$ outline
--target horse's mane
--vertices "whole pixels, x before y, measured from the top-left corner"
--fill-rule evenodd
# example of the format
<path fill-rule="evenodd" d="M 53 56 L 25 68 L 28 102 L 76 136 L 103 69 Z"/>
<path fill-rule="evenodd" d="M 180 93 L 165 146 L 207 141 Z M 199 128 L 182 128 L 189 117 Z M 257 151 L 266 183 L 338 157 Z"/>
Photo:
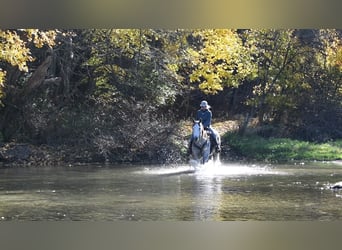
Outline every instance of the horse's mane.
<path fill-rule="evenodd" d="M 194 127 L 196 123 L 197 124 L 200 126 L 201 134 L 202 137 L 207 138 L 208 136 L 207 132 L 206 134 L 205 131 L 201 118 L 200 120 L 193 120 L 193 125 Z"/>

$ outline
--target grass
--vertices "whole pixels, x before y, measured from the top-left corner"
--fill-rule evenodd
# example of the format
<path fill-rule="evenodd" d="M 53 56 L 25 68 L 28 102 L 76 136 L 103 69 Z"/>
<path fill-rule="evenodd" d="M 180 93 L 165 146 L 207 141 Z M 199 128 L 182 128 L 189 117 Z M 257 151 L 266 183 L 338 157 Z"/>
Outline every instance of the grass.
<path fill-rule="evenodd" d="M 264 138 L 256 135 L 240 136 L 238 134 L 230 132 L 223 136 L 223 142 L 229 146 L 235 153 L 247 159 L 255 160 L 259 161 L 278 162 L 303 161 L 323 161 L 338 160 L 342 159 L 342 140 L 333 141 L 319 144 L 305 141 L 293 140 L 286 138 Z"/>

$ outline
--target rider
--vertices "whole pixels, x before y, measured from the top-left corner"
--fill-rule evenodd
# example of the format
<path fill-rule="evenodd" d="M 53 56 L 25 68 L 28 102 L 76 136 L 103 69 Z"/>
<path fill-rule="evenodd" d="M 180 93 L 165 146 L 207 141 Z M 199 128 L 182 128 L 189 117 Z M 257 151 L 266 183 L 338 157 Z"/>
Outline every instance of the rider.
<path fill-rule="evenodd" d="M 210 131 L 210 135 L 216 145 L 216 151 L 219 152 L 221 151 L 220 145 L 217 140 L 217 133 L 211 126 L 212 113 L 209 109 L 211 108 L 207 101 L 203 100 L 200 105 L 200 109 L 197 111 L 196 116 L 196 120 L 200 120 L 201 119 L 204 129 Z M 191 147 L 193 139 L 191 137 L 188 149 L 188 152 L 190 155 L 191 151 Z"/>

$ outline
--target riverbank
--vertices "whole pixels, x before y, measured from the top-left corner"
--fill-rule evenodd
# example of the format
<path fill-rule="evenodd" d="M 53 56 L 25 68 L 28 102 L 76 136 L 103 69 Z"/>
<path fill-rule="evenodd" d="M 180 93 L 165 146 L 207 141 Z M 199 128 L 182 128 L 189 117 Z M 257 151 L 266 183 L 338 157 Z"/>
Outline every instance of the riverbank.
<path fill-rule="evenodd" d="M 158 140 L 154 137 L 154 142 L 140 150 L 133 148 L 126 147 L 114 148 L 105 147 L 101 148 L 97 145 L 90 144 L 70 145 L 35 145 L 27 143 L 17 143 L 13 142 L 0 144 L 0 167 L 47 167 L 90 164 L 109 164 L 113 163 L 134 164 L 182 164 L 188 161 L 187 150 L 188 143 L 191 132 L 191 121 L 182 121 L 167 134 L 161 133 Z M 217 123 L 217 128 L 220 134 L 224 134 L 228 131 L 233 131 L 236 127 L 236 122 L 232 121 Z M 222 152 L 222 157 L 226 158 L 229 157 L 229 147 L 224 146 Z"/>
<path fill-rule="evenodd" d="M 122 163 L 128 163 L 135 164 L 139 163 L 156 164 L 180 164 L 188 162 L 188 157 L 186 154 L 188 141 L 191 133 L 191 121 L 181 121 L 168 135 L 164 135 L 159 144 L 152 147 L 145 148 L 144 151 L 135 151 L 128 148 L 117 149 L 106 153 L 105 155 L 92 145 L 59 145 L 55 146 L 47 145 L 34 145 L 26 143 L 5 143 L 0 146 L 0 167 L 46 167 L 89 164 Z M 333 141 L 325 143 L 315 143 L 288 139 L 286 138 L 265 138 L 253 133 L 248 133 L 244 136 L 238 135 L 239 122 L 235 120 L 228 120 L 224 121 L 215 121 L 212 126 L 221 134 L 222 146 L 221 159 L 227 161 L 256 161 L 278 163 L 302 161 L 336 161 L 340 162 L 342 159 L 342 140 Z"/>
<path fill-rule="evenodd" d="M 300 161 L 336 161 L 342 159 L 342 140 L 332 141 L 321 143 L 302 141 L 285 138 L 264 138 L 260 136 L 252 134 L 251 135 L 241 136 L 235 133 L 227 133 L 225 136 L 225 140 L 230 146 L 232 150 L 237 154 L 248 159 L 259 161 L 263 161 L 277 163 Z"/>

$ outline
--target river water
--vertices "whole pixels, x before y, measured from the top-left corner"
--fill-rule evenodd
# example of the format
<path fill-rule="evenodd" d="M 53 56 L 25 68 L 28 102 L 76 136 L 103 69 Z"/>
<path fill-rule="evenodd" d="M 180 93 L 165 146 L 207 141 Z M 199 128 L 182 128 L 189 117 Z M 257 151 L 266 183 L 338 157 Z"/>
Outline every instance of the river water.
<path fill-rule="evenodd" d="M 73 167 L 0 169 L 0 220 L 13 221 L 57 221 L 61 220 L 72 221 L 232 221 L 297 221 L 310 220 L 329 221 L 342 219 L 342 191 L 334 191 L 329 188 L 335 182 L 342 181 L 342 164 L 329 162 L 331 163 L 307 163 L 287 165 L 275 165 L 232 163 L 211 164 L 189 173 L 189 165 L 165 166 L 126 166 L 95 165 Z"/>

